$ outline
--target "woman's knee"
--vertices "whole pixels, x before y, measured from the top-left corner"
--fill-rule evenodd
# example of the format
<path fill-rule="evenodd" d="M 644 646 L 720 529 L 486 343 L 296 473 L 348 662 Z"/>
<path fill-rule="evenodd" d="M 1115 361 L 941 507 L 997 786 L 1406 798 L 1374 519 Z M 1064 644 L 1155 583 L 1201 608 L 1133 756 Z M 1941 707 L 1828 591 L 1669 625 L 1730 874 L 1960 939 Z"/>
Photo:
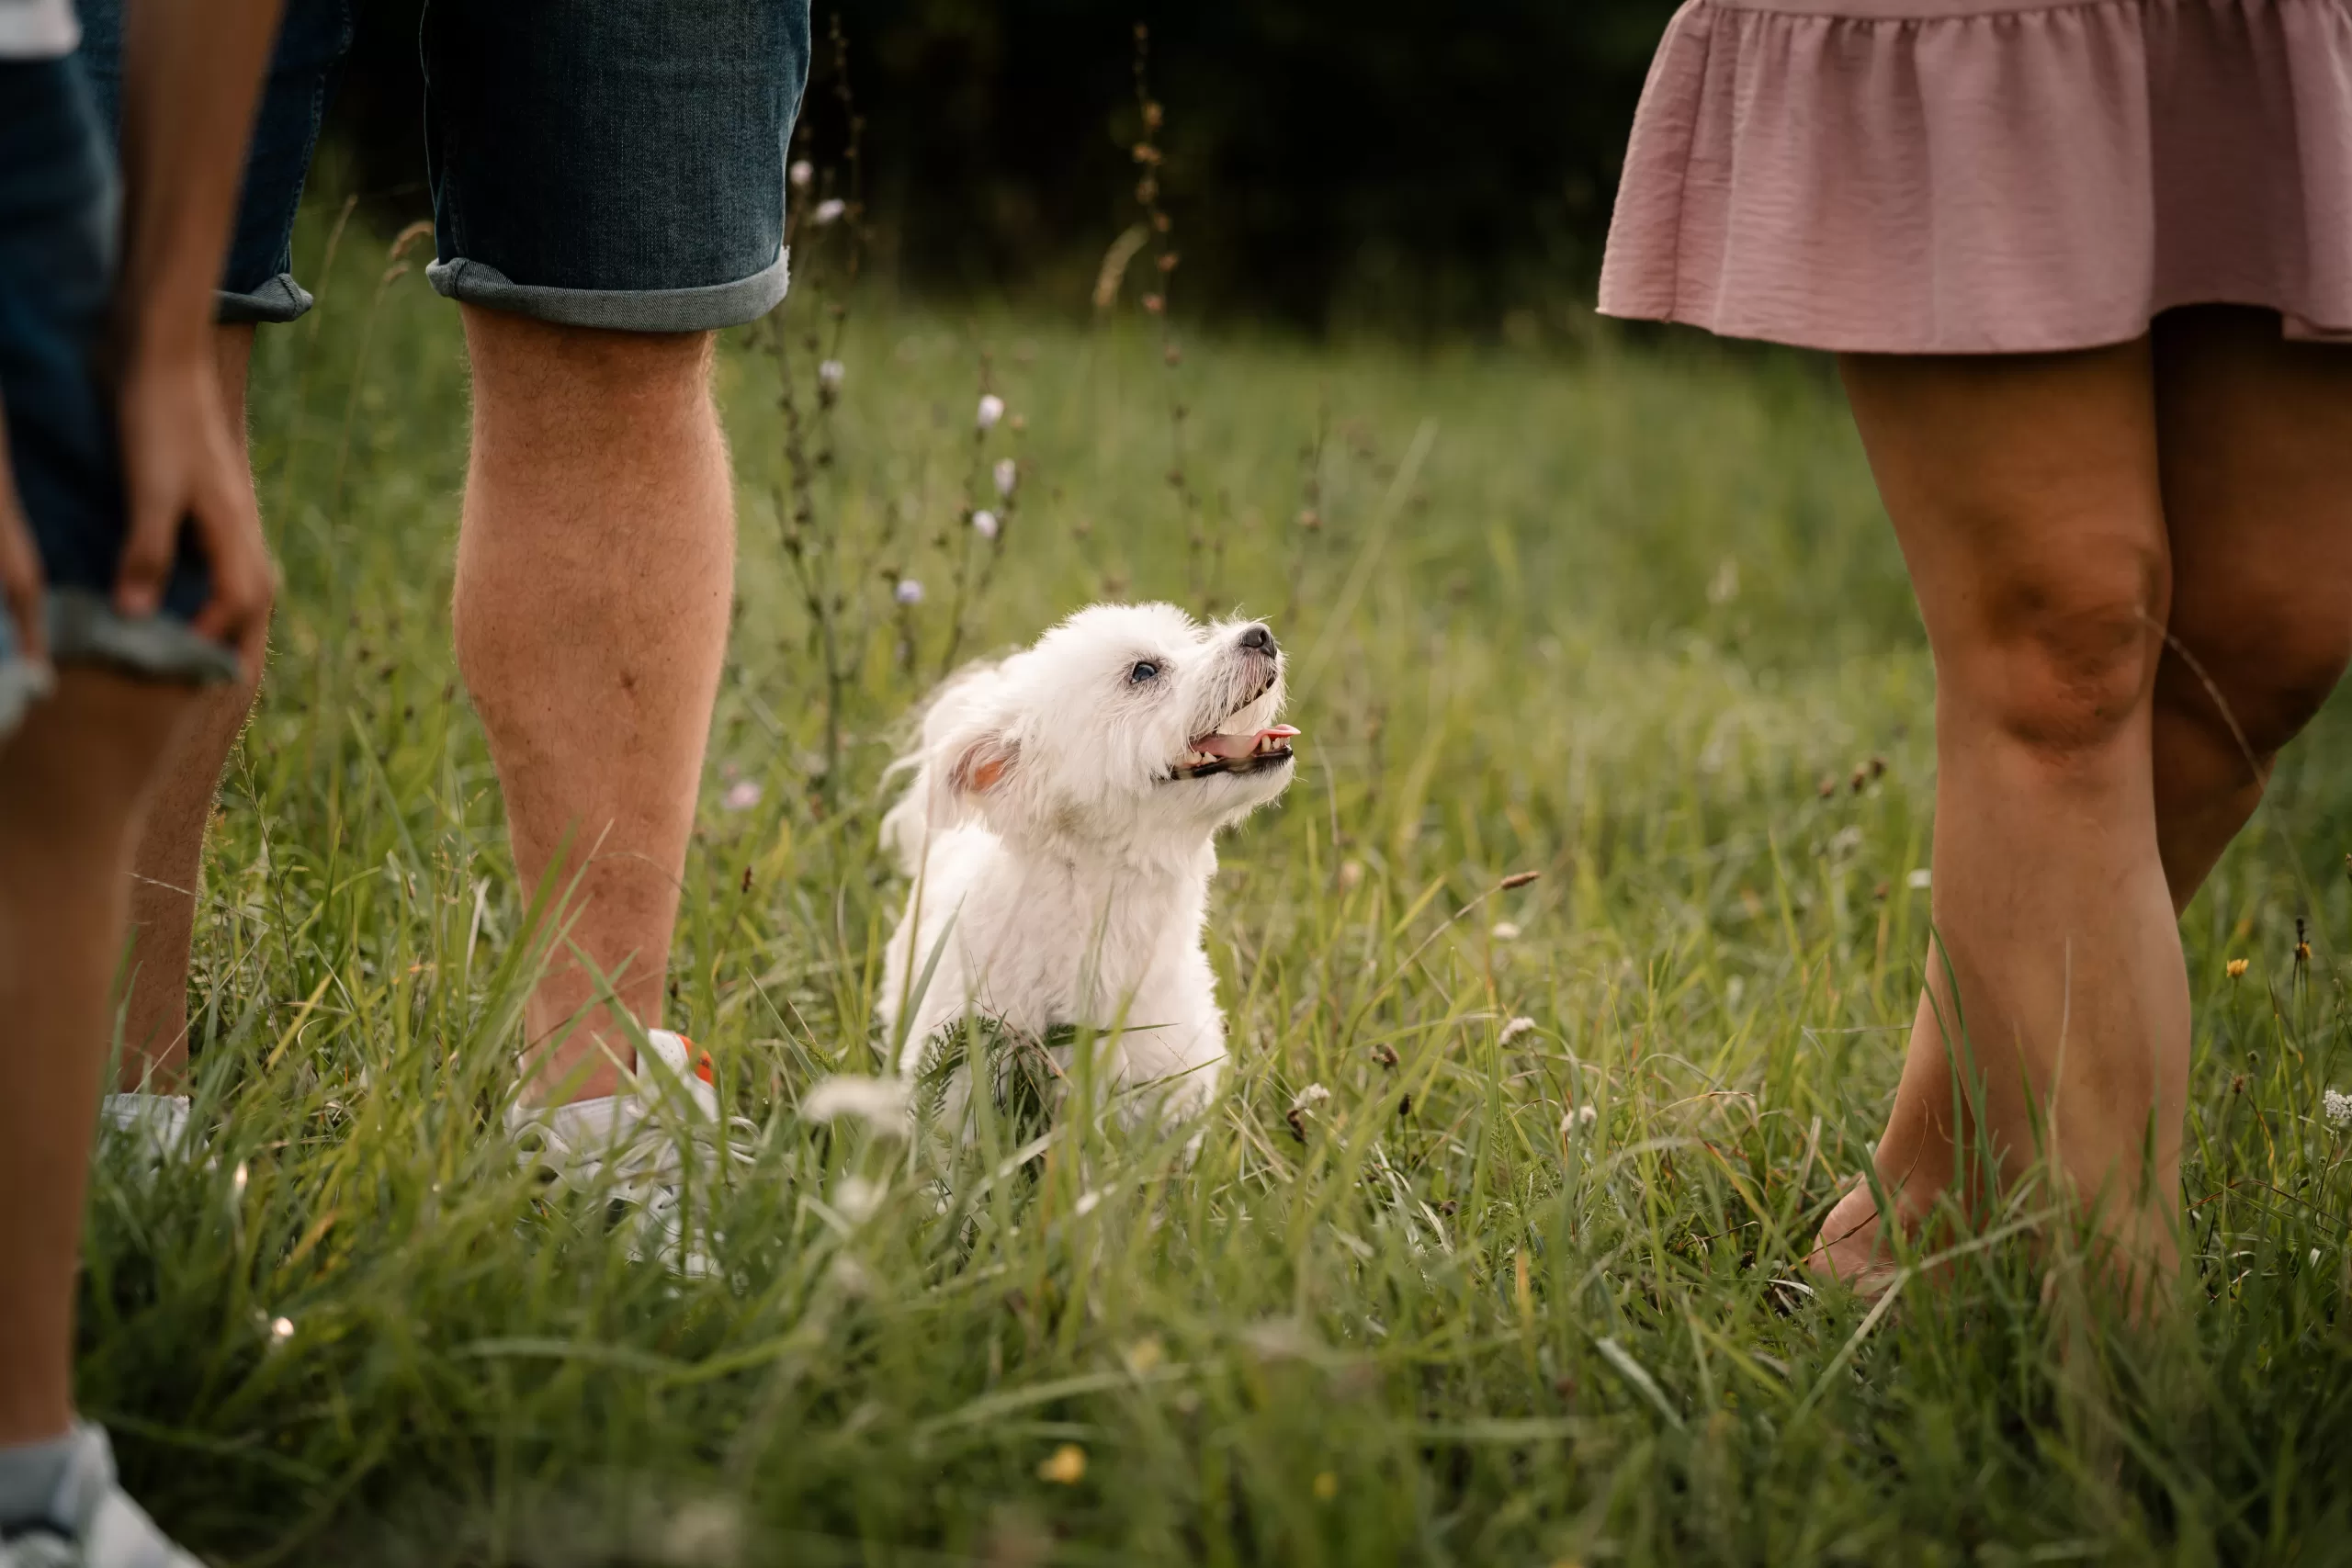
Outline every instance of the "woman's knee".
<path fill-rule="evenodd" d="M 2074 559 L 1989 573 L 1962 636 L 1939 640 L 1939 679 L 1957 684 L 1968 706 L 2002 736 L 2038 754 L 2057 760 L 2101 750 L 2114 744 L 2148 702 L 2161 647 L 2167 586 L 2161 549 L 2109 547 Z"/>

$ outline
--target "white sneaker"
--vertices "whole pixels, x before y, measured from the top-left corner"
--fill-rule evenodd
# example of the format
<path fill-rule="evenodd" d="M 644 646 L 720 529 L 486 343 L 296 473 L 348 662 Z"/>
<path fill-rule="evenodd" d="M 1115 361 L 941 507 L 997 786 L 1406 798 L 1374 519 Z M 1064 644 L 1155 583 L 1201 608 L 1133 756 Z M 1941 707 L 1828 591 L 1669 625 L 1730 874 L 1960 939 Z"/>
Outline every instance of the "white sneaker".
<path fill-rule="evenodd" d="M 690 1279 L 709 1274 L 712 1262 L 700 1245 L 687 1246 L 685 1194 L 716 1180 L 726 1164 L 745 1157 L 732 1146 L 719 1119 L 708 1057 L 673 1031 L 650 1030 L 636 1070 L 615 1095 L 547 1107 L 511 1106 L 507 1122 L 523 1167 L 553 1193 L 575 1192 L 636 1212 L 637 1232 L 630 1246 L 632 1258 L 655 1259 Z M 711 1239 L 707 1223 L 696 1224 L 697 1243 Z"/>
<path fill-rule="evenodd" d="M 102 1100 L 100 1135 L 104 1145 L 130 1146 L 139 1164 L 151 1173 L 171 1160 L 200 1150 L 203 1140 L 192 1133 L 189 1096 L 124 1092 L 107 1094 Z"/>
<path fill-rule="evenodd" d="M 0 1532 L 0 1568 L 203 1568 L 198 1560 L 175 1546 L 119 1486 L 106 1433 L 93 1425 L 76 1427 L 66 1471 L 43 1522 Z"/>

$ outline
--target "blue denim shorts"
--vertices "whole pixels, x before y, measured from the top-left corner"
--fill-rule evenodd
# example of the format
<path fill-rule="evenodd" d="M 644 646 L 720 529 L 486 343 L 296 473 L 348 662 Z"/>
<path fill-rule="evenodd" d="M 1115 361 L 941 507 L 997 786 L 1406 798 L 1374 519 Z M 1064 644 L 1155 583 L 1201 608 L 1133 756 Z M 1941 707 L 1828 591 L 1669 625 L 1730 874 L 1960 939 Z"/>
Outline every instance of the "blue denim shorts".
<path fill-rule="evenodd" d="M 805 85 L 809 53 L 808 0 L 429 0 L 419 38 L 426 107 L 423 139 L 435 209 L 437 256 L 427 276 L 443 296 L 562 324 L 650 332 L 707 331 L 757 320 L 784 298 L 787 274 L 783 241 L 788 144 Z M 320 126 L 351 39 L 353 0 L 288 0 L 260 108 L 219 308 L 222 321 L 291 321 L 311 304 L 291 272 L 291 229 Z M 111 121 L 119 97 L 123 0 L 81 0 L 84 58 Z"/>
<path fill-rule="evenodd" d="M 187 624 L 210 592 L 200 559 L 184 545 L 158 615 L 133 620 L 116 614 L 111 599 L 128 523 L 113 398 L 103 359 L 114 271 L 119 190 L 104 132 L 79 64 L 68 60 L 0 60 L 0 412 L 5 414 L 9 468 L 44 570 L 50 657 L 57 662 L 100 662 L 152 677 L 193 681 L 232 678 L 238 671 L 234 652 L 194 632 Z M 23 658 L 17 628 L 0 607 L 0 734 L 14 728 L 28 703 L 47 689 L 48 672 Z"/>

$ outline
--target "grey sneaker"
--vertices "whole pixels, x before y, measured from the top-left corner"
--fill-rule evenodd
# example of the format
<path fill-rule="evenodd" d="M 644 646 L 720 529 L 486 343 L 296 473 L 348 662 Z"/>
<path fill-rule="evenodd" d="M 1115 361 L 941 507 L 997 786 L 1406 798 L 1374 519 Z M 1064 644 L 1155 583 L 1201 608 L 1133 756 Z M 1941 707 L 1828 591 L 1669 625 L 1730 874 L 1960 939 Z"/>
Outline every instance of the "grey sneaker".
<path fill-rule="evenodd" d="M 75 1428 L 72 1457 L 45 1521 L 0 1532 L 0 1568 L 203 1568 L 197 1559 L 174 1545 L 119 1486 L 106 1433 L 96 1426 L 81 1425 Z"/>
<path fill-rule="evenodd" d="M 685 1038 L 670 1031 L 653 1030 L 634 1073 L 616 1095 L 549 1107 L 510 1107 L 507 1124 L 524 1168 L 540 1181 L 548 1196 L 573 1192 L 609 1202 L 635 1225 L 631 1257 L 657 1260 L 687 1278 L 703 1278 L 713 1267 L 702 1245 L 712 1238 L 707 1221 L 684 1210 L 688 1190 L 705 1191 L 729 1164 L 744 1158 L 729 1135 L 750 1127 L 740 1119 L 722 1126 L 708 1059 Z M 695 1220 L 695 1245 L 688 1245 L 689 1220 Z"/>

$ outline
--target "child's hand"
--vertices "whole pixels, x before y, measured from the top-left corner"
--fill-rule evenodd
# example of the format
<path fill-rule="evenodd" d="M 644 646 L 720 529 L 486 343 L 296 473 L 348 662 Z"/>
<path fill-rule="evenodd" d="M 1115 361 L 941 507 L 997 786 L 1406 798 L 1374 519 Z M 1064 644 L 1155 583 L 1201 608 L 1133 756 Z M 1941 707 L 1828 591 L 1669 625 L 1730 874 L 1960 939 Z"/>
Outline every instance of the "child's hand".
<path fill-rule="evenodd" d="M 247 680 L 259 676 L 275 581 L 242 451 L 221 407 L 213 366 L 198 352 L 162 357 L 135 356 L 121 382 L 119 415 L 129 525 L 116 591 L 117 607 L 127 615 L 144 616 L 156 611 L 172 568 L 183 522 L 192 527 L 211 577 L 211 596 L 193 620 L 196 632 L 237 649 Z"/>
<path fill-rule="evenodd" d="M 4 602 L 15 632 L 17 656 L 38 664 L 46 660 L 44 585 L 41 562 L 13 480 L 6 436 L 5 410 L 0 410 L 0 604 Z"/>

